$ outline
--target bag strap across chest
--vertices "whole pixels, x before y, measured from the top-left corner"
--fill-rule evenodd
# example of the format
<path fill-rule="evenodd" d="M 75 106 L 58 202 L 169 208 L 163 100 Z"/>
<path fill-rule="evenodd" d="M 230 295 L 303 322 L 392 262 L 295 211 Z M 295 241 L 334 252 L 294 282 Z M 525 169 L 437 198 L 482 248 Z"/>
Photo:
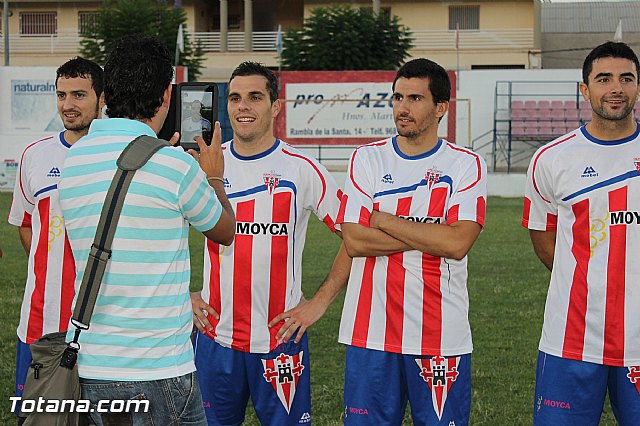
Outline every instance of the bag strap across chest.
<path fill-rule="evenodd" d="M 112 253 L 111 248 L 117 225 L 124 203 L 124 199 L 136 171 L 140 168 L 160 149 L 171 145 L 166 141 L 144 135 L 136 138 L 123 150 L 116 163 L 118 168 L 107 193 L 98 224 L 95 237 L 91 247 L 87 263 L 77 298 L 71 322 L 76 328 L 73 343 L 79 347 L 77 342 L 81 330 L 88 329 L 105 270 Z"/>

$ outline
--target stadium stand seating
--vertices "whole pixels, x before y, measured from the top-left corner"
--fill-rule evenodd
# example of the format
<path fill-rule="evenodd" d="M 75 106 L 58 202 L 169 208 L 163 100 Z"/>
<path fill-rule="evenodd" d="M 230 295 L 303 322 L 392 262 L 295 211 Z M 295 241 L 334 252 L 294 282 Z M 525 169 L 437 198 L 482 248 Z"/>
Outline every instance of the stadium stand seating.
<path fill-rule="evenodd" d="M 540 110 L 549 110 L 551 106 L 551 105 L 550 101 L 542 100 L 541 101 L 537 101 L 537 103 L 536 108 Z"/>
<path fill-rule="evenodd" d="M 571 109 L 564 109 L 564 113 L 565 121 L 579 121 L 579 113 L 578 111 L 575 107 Z"/>
<path fill-rule="evenodd" d="M 570 101 L 564 101 L 563 103 L 565 110 L 576 109 L 580 106 L 578 104 L 577 102 L 573 100 L 568 100 Z"/>
<path fill-rule="evenodd" d="M 591 120 L 592 114 L 590 102 L 582 100 L 512 100 L 510 113 L 511 125 L 511 135 L 513 139 L 528 140 L 548 140 L 571 131 Z M 635 116 L 640 119 L 640 102 L 638 102 L 635 111 Z"/>

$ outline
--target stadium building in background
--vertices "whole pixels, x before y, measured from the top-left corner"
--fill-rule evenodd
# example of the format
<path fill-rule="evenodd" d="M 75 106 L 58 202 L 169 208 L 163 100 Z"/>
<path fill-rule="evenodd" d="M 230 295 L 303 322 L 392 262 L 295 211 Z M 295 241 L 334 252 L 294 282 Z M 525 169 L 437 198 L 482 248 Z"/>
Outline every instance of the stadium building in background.
<path fill-rule="evenodd" d="M 514 0 L 456 1 L 438 0 L 416 1 L 390 1 L 282 0 L 277 1 L 255 0 L 172 0 L 187 11 L 187 30 L 192 40 L 201 42 L 206 52 L 202 80 L 225 81 L 236 64 L 248 59 L 259 61 L 271 67 L 278 67 L 276 47 L 277 29 L 301 28 L 313 8 L 338 3 L 346 3 L 356 7 L 378 8 L 381 13 L 397 15 L 413 34 L 414 46 L 410 53 L 413 58 L 427 56 L 449 69 L 533 68 L 539 66 L 538 58 L 530 53 L 539 49 L 536 19 L 540 14 L 539 3 L 531 0 Z M 79 53 L 80 33 L 84 26 L 90 25 L 100 5 L 101 1 L 83 1 L 11 0 L 9 4 L 9 29 L 11 66 L 54 66 Z M 4 28 L 0 28 L 3 36 L 7 33 Z"/>

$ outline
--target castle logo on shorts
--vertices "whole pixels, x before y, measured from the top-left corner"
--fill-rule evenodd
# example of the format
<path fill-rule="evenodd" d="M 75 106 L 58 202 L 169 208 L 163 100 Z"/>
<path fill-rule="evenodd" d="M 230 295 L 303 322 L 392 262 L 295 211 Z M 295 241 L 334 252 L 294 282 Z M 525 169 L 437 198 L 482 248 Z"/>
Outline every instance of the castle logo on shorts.
<path fill-rule="evenodd" d="M 632 366 L 628 367 L 629 372 L 627 376 L 632 384 L 634 384 L 635 387 L 639 394 L 640 394 L 640 366 Z"/>
<path fill-rule="evenodd" d="M 273 359 L 262 359 L 264 371 L 263 378 L 270 383 L 287 412 L 289 414 L 292 404 L 299 379 L 302 374 L 304 367 L 302 364 L 303 353 L 301 350 L 298 354 L 290 355 L 282 353 Z"/>
<path fill-rule="evenodd" d="M 436 356 L 431 358 L 426 358 L 414 359 L 420 369 L 419 374 L 425 382 L 427 382 L 432 394 L 432 403 L 439 420 L 441 419 L 449 390 L 459 375 L 458 368 L 460 357 L 445 358 L 440 356 Z"/>

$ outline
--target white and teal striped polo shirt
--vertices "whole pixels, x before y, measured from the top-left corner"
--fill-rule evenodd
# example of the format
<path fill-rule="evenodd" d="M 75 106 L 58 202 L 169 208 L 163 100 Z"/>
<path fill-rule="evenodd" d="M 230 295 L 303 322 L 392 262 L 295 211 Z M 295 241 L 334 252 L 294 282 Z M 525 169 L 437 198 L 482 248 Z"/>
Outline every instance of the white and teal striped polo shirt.
<path fill-rule="evenodd" d="M 80 335 L 81 348 L 78 360 L 80 377 L 120 381 L 165 379 L 186 374 L 195 370 L 190 335 L 192 327 L 192 313 L 189 293 L 190 263 L 188 243 L 189 223 L 200 231 L 207 231 L 215 226 L 222 212 L 222 208 L 200 167 L 192 157 L 180 148 L 167 147 L 161 149 L 136 173 L 128 191 L 112 245 L 113 253 L 106 270 L 89 329 Z M 88 135 L 75 143 L 68 153 L 59 185 L 60 201 L 77 270 L 76 290 L 80 285 L 106 194 L 116 170 L 116 160 L 128 143 L 141 134 L 156 136 L 151 128 L 142 122 L 125 119 L 93 120 Z"/>

